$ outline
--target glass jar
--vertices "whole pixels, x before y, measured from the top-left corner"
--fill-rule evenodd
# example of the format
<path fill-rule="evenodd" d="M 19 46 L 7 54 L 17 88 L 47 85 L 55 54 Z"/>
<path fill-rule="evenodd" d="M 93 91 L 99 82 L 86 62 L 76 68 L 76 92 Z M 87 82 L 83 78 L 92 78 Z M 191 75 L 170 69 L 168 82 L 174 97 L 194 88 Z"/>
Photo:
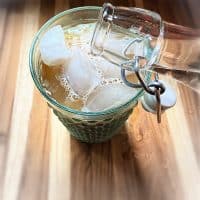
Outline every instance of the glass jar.
<path fill-rule="evenodd" d="M 88 23 L 97 22 L 100 9 L 99 7 L 82 7 L 68 10 L 60 13 L 47 21 L 41 28 L 36 35 L 31 46 L 29 57 L 29 62 L 31 74 L 35 84 L 39 91 L 55 114 L 57 115 L 59 119 L 75 138 L 84 142 L 92 143 L 96 143 L 106 141 L 118 132 L 118 131 L 123 125 L 130 114 L 132 113 L 133 109 L 137 104 L 139 97 L 143 94 L 143 90 L 139 88 L 133 98 L 121 105 L 117 107 L 100 112 L 84 112 L 73 109 L 61 104 L 51 97 L 42 85 L 40 79 L 40 73 L 39 68 L 41 63 L 41 59 L 39 49 L 39 43 L 42 36 L 47 31 L 52 27 L 56 25 L 60 25 L 66 29 L 73 26 L 84 23 Z"/>
<path fill-rule="evenodd" d="M 139 59 L 139 67 L 145 69 L 153 68 L 155 71 L 171 73 L 175 78 L 187 83 L 194 88 L 198 90 L 200 78 L 200 30 L 198 30 L 166 22 L 162 20 L 159 14 L 144 9 L 129 7 L 116 7 L 108 3 L 105 3 L 100 12 L 98 22 L 95 29 L 91 43 L 91 50 L 93 54 L 102 56 L 109 60 L 109 61 L 119 65 L 120 67 L 131 71 L 131 66 L 137 56 Z M 122 33 L 126 37 L 119 37 Z M 192 81 L 193 85 L 190 85 Z"/>

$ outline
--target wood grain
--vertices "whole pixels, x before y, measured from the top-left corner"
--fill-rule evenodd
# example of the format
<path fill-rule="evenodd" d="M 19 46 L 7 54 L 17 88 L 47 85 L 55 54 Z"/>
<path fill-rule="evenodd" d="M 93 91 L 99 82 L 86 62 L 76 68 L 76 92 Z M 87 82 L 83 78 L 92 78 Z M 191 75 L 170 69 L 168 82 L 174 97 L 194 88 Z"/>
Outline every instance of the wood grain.
<path fill-rule="evenodd" d="M 79 1 L 65 0 L 0 0 L 0 136 L 0 199 L 5 200 L 109 200 L 195 200 L 200 199 L 200 95 L 186 86 L 165 76 L 177 90 L 178 98 L 176 106 L 172 109 L 166 111 L 162 118 L 162 124 L 157 124 L 155 115 L 145 112 L 139 104 L 117 136 L 105 143 L 99 144 L 87 144 L 81 143 L 74 139 L 62 125 L 49 108 L 35 87 L 31 78 L 28 65 L 28 52 L 34 35 L 46 20 L 59 12 L 72 7 L 87 5 L 102 5 L 103 1 L 83 0 Z M 200 4 L 198 0 L 173 0 L 136 0 L 116 1 L 112 0 L 111 3 L 118 5 L 144 7 L 159 12 L 164 19 L 172 22 L 193 27 L 200 27 L 199 19 L 200 15 L 198 8 Z"/>

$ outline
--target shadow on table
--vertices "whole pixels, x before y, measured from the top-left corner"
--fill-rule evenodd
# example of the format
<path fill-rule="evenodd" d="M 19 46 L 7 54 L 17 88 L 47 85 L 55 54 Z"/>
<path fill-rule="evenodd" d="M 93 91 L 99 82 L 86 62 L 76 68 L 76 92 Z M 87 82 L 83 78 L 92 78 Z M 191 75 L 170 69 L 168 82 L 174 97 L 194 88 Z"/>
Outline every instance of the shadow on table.
<path fill-rule="evenodd" d="M 126 127 L 125 126 L 120 130 L 119 134 L 114 137 L 111 140 L 104 143 L 96 144 L 88 144 L 82 143 L 76 140 L 72 136 L 71 141 L 71 183 L 72 199 L 115 199 L 115 196 L 121 191 L 123 192 L 122 195 L 127 195 L 127 190 L 129 190 L 130 183 L 133 187 L 131 193 L 137 193 L 137 189 L 138 187 L 135 178 L 134 160 L 131 155 L 131 149 L 126 131 Z M 130 170 L 133 171 L 129 174 Z"/>
<path fill-rule="evenodd" d="M 123 126 L 118 135 L 114 136 L 111 140 L 100 144 L 86 144 L 78 141 L 71 137 L 71 199 L 74 200 L 78 199 L 85 200 L 127 200 L 131 199 L 138 200 L 162 200 L 181 199 L 183 194 L 179 176 L 177 172 L 177 167 L 173 149 L 173 145 L 171 141 L 170 136 L 165 129 L 160 127 L 154 119 L 153 122 L 146 113 L 136 111 L 135 114 L 130 117 L 125 126 Z M 155 129 L 157 134 L 153 134 Z"/>
<path fill-rule="evenodd" d="M 143 191 L 145 187 L 145 184 L 142 179 L 142 175 L 135 156 L 134 155 L 134 148 L 128 133 L 126 126 L 123 126 L 118 135 L 114 137 L 109 141 L 99 144 L 88 144 L 82 143 L 71 137 L 71 199 L 94 200 L 92 199 L 98 200 L 99 199 L 103 200 L 120 199 L 126 200 L 127 199 L 144 199 L 143 195 Z"/>

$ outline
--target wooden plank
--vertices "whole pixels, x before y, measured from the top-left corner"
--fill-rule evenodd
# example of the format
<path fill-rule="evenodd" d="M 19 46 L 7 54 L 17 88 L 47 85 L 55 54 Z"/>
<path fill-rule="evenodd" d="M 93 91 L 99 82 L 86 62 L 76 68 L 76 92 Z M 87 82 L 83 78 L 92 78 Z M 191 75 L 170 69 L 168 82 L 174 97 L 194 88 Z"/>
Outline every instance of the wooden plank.
<path fill-rule="evenodd" d="M 96 1 L 86 0 L 77 1 L 67 0 L 15 0 L 5 1 L 1 0 L 0 5 L 0 139 L 0 199 L 5 200 L 94 200 L 127 200 L 131 199 L 140 200 L 195 200 L 200 199 L 200 126 L 199 122 L 200 116 L 200 94 L 186 86 L 166 78 L 177 90 L 178 98 L 176 106 L 162 114 L 162 124 L 157 124 L 155 115 L 145 112 L 140 103 L 135 109 L 118 135 L 114 137 L 110 141 L 100 144 L 84 144 L 74 139 L 48 107 L 46 103 L 34 86 L 28 67 L 28 52 L 34 35 L 42 24 L 56 13 L 60 12 L 72 7 L 87 5 L 102 5 L 104 1 L 100 0 Z M 173 1 L 136 0 L 118 1 L 112 0 L 113 5 L 133 6 L 142 7 L 159 12 L 165 20 L 193 27 L 200 27 L 198 7 L 200 5 L 198 0 L 179 0 Z M 189 55 L 185 52 L 185 58 Z"/>
<path fill-rule="evenodd" d="M 23 23 L 23 28 L 21 44 L 19 50 L 20 51 L 19 62 L 17 63 L 18 69 L 17 73 L 17 77 L 14 102 L 12 115 L 9 134 L 9 140 L 7 146 L 7 152 L 6 165 L 4 175 L 3 199 L 16 199 L 19 191 L 19 184 L 22 177 L 22 173 L 23 163 L 25 153 L 28 131 L 28 125 L 31 109 L 32 103 L 33 85 L 30 74 L 28 66 L 28 53 L 33 35 L 38 28 L 38 6 L 35 7 L 35 9 L 26 4 L 25 9 L 23 15 L 23 19 L 17 23 Z M 12 69 L 8 72 L 12 75 Z M 15 27 L 15 25 L 12 26 Z"/>

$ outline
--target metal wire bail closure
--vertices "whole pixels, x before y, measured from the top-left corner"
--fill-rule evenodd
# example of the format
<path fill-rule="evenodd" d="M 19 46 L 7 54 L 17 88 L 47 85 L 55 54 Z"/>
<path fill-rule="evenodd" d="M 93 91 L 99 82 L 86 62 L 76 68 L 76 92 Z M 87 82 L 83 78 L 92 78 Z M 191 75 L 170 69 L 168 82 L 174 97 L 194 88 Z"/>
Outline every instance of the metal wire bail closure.
<path fill-rule="evenodd" d="M 140 74 L 139 70 L 139 57 L 137 56 L 135 56 L 133 60 L 133 61 L 127 63 L 132 67 L 128 70 L 131 71 L 136 74 L 137 77 L 140 83 L 133 83 L 129 82 L 126 78 L 126 73 L 125 73 L 127 69 L 125 66 L 126 65 L 121 65 L 121 76 L 123 81 L 127 86 L 135 88 L 142 88 L 148 93 L 152 95 L 156 95 L 156 91 L 159 90 L 160 94 L 163 94 L 165 90 L 165 87 L 162 82 L 159 81 L 158 76 L 159 75 L 156 75 L 155 80 L 147 84 L 145 82 Z"/>

